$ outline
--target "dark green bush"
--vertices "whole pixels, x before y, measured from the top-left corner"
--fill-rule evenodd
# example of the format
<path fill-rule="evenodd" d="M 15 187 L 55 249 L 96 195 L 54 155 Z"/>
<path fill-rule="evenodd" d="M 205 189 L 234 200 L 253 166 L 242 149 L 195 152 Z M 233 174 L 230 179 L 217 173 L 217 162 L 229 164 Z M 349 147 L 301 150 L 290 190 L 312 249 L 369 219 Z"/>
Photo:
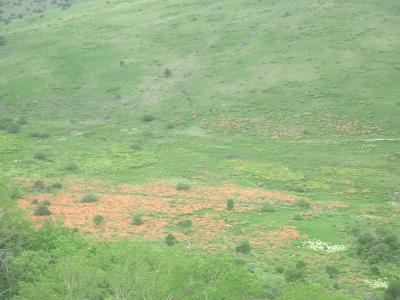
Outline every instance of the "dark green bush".
<path fill-rule="evenodd" d="M 34 214 L 37 216 L 47 216 L 51 214 L 50 210 L 47 208 L 49 207 L 43 204 L 39 204 L 41 205 L 38 205 L 36 209 L 34 210 Z"/>
<path fill-rule="evenodd" d="M 285 275 L 286 281 L 289 282 L 294 282 L 298 281 L 302 282 L 305 281 L 305 276 L 304 269 L 302 268 L 295 268 L 288 270 Z"/>
<path fill-rule="evenodd" d="M 104 217 L 101 215 L 96 215 L 93 220 L 94 224 L 97 226 L 98 226 L 104 222 Z"/>
<path fill-rule="evenodd" d="M 74 163 L 68 163 L 64 168 L 65 170 L 70 171 L 74 171 L 78 169 L 78 166 Z"/>
<path fill-rule="evenodd" d="M 305 261 L 301 260 L 299 260 L 298 262 L 297 260 L 296 267 L 298 269 L 303 269 L 307 267 L 307 265 Z"/>
<path fill-rule="evenodd" d="M 182 191 L 186 191 L 191 189 L 191 185 L 186 183 L 177 183 L 176 188 L 177 190 Z"/>
<path fill-rule="evenodd" d="M 6 131 L 9 133 L 15 134 L 20 132 L 21 127 L 18 123 L 12 122 L 14 123 L 11 123 L 6 127 Z"/>
<path fill-rule="evenodd" d="M 145 115 L 142 117 L 142 121 L 145 122 L 151 122 L 155 120 L 155 117 L 151 115 Z"/>
<path fill-rule="evenodd" d="M 48 200 L 44 200 L 46 201 L 43 201 L 41 205 L 48 206 L 52 205 L 50 204 L 52 203 Z"/>
<path fill-rule="evenodd" d="M 242 242 L 237 246 L 235 250 L 236 250 L 236 253 L 247 254 L 249 254 L 251 251 L 251 247 L 248 241 L 244 241 Z"/>
<path fill-rule="evenodd" d="M 37 190 L 42 191 L 46 189 L 46 185 L 44 181 L 42 180 L 36 180 L 33 185 L 33 188 Z"/>
<path fill-rule="evenodd" d="M 0 46 L 4 46 L 6 43 L 6 38 L 4 36 L 0 36 Z"/>
<path fill-rule="evenodd" d="M 49 187 L 52 189 L 61 189 L 63 187 L 62 183 L 58 182 L 54 183 Z"/>
<path fill-rule="evenodd" d="M 143 215 L 138 214 L 134 214 L 132 217 L 132 223 L 135 225 L 142 225 L 144 222 L 142 216 Z"/>
<path fill-rule="evenodd" d="M 301 214 L 296 214 L 293 216 L 293 220 L 299 221 L 303 220 L 303 218 Z"/>
<path fill-rule="evenodd" d="M 167 68 L 167 69 L 164 70 L 164 76 L 167 78 L 171 77 L 172 73 L 172 71 L 171 70 Z"/>
<path fill-rule="evenodd" d="M 34 158 L 38 160 L 47 160 L 47 156 L 46 153 L 42 152 L 37 152 L 34 154 Z"/>
<path fill-rule="evenodd" d="M 31 204 L 34 205 L 38 204 L 38 200 L 34 198 L 31 200 Z"/>
<path fill-rule="evenodd" d="M 263 203 L 261 207 L 261 211 L 264 212 L 275 212 L 275 210 L 274 206 L 270 203 Z"/>
<path fill-rule="evenodd" d="M 177 241 L 176 237 L 172 234 L 171 233 L 169 234 L 165 237 L 165 242 L 167 246 L 172 246 L 176 244 L 177 244 L 178 241 Z"/>
<path fill-rule="evenodd" d="M 310 204 L 307 200 L 303 199 L 301 199 L 297 201 L 296 204 L 299 207 L 303 209 L 308 209 L 310 208 Z"/>
<path fill-rule="evenodd" d="M 188 219 L 189 220 L 182 220 L 177 223 L 177 226 L 184 230 L 186 230 L 192 227 L 192 220 Z"/>
<path fill-rule="evenodd" d="M 279 266 L 275 268 L 275 271 L 278 273 L 284 273 L 285 269 L 283 268 L 285 267 Z"/>
<path fill-rule="evenodd" d="M 234 200 L 232 199 L 228 199 L 226 204 L 227 210 L 231 211 L 232 210 L 234 209 Z"/>
<path fill-rule="evenodd" d="M 331 279 L 337 278 L 338 277 L 340 273 L 338 269 L 336 267 L 332 266 L 327 266 L 325 270 L 328 275 Z"/>
<path fill-rule="evenodd" d="M 40 132 L 31 132 L 30 135 L 30 137 L 41 138 L 48 138 L 50 135 L 48 133 Z"/>
<path fill-rule="evenodd" d="M 393 281 L 389 283 L 388 287 L 385 292 L 385 300 L 399 300 L 400 298 L 400 281 Z"/>
<path fill-rule="evenodd" d="M 80 202 L 85 203 L 95 202 L 99 200 L 98 199 L 97 195 L 91 193 L 84 195 L 80 200 Z"/>
<path fill-rule="evenodd" d="M 294 186 L 293 185 L 292 189 L 294 192 L 301 193 L 305 193 L 306 191 L 306 189 L 304 185 L 302 184 L 298 184 Z"/>

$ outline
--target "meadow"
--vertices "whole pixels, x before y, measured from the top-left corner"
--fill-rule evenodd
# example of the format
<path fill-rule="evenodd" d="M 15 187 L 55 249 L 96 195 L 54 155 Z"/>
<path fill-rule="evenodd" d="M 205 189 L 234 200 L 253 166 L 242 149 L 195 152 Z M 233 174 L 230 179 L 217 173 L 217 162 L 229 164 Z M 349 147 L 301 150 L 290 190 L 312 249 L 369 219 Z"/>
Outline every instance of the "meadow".
<path fill-rule="evenodd" d="M 39 11 L 27 10 L 27 3 L 0 1 L 3 19 L 0 25 L 0 169 L 2 182 L 0 254 L 0 299 L 40 299 L 45 293 L 55 299 L 229 299 L 397 299 L 400 293 L 400 85 L 400 4 L 397 0 L 257 1 L 230 1 L 88 0 L 65 2 L 41 1 Z M 72 267 L 65 275 L 62 271 L 69 263 Z"/>

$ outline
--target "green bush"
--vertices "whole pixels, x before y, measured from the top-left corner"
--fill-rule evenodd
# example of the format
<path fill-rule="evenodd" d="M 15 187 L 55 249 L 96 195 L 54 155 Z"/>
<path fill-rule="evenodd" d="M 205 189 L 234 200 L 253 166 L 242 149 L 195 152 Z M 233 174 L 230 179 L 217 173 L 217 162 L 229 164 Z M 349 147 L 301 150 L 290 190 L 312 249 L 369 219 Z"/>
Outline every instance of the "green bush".
<path fill-rule="evenodd" d="M 52 203 L 48 200 L 44 200 L 46 201 L 43 201 L 41 205 L 48 206 L 52 205 L 50 204 Z"/>
<path fill-rule="evenodd" d="M 142 225 L 144 223 L 143 220 L 142 216 L 139 214 L 134 214 L 132 217 L 132 223 L 135 225 Z"/>
<path fill-rule="evenodd" d="M 42 191 L 46 189 L 46 185 L 44 181 L 42 180 L 36 180 L 33 185 L 33 188 L 37 190 Z"/>
<path fill-rule="evenodd" d="M 94 224 L 97 226 L 98 226 L 104 222 L 104 217 L 101 215 L 96 215 L 93 220 Z"/>
<path fill-rule="evenodd" d="M 4 36 L 0 36 L 0 46 L 4 46 L 6 43 L 6 38 Z"/>
<path fill-rule="evenodd" d="M 49 210 L 47 205 L 41 204 L 40 205 L 39 204 L 35 210 L 34 209 L 34 214 L 37 216 L 47 216 L 51 214 L 50 210 Z"/>
<path fill-rule="evenodd" d="M 389 283 L 388 287 L 385 292 L 385 300 L 399 300 L 400 298 L 400 281 L 393 281 Z"/>
<path fill-rule="evenodd" d="M 270 203 L 263 203 L 261 207 L 261 211 L 264 212 L 275 212 L 275 210 L 274 206 Z"/>
<path fill-rule="evenodd" d="M 305 281 L 305 277 L 304 268 L 292 268 L 294 269 L 290 269 L 286 272 L 285 277 L 287 282 L 301 282 Z"/>
<path fill-rule="evenodd" d="M 155 117 L 152 115 L 145 115 L 142 117 L 142 121 L 145 122 L 151 122 L 155 120 Z"/>
<path fill-rule="evenodd" d="M 296 201 L 296 206 L 297 206 L 303 209 L 308 209 L 310 208 L 310 204 L 307 200 L 303 199 L 299 199 L 301 200 Z"/>
<path fill-rule="evenodd" d="M 31 200 L 31 204 L 33 205 L 37 205 L 38 204 L 38 200 L 34 198 Z"/>
<path fill-rule="evenodd" d="M 306 189 L 304 185 L 302 184 L 298 184 L 294 186 L 293 185 L 292 189 L 294 192 L 301 193 L 305 193 L 306 191 Z"/>
<path fill-rule="evenodd" d="M 34 158 L 38 160 L 47 160 L 47 156 L 46 153 L 42 152 L 37 152 L 34 154 Z"/>
<path fill-rule="evenodd" d="M 237 246 L 235 250 L 236 250 L 236 253 L 247 254 L 249 254 L 251 251 L 251 247 L 248 241 L 244 241 L 242 242 Z"/>
<path fill-rule="evenodd" d="M 177 244 L 178 241 L 177 241 L 176 237 L 172 234 L 171 233 L 169 234 L 165 237 L 165 242 L 167 246 L 172 246 L 176 244 Z"/>
<path fill-rule="evenodd" d="M 164 70 L 164 75 L 167 79 L 168 78 L 172 76 L 172 71 L 171 70 L 167 68 L 167 69 Z"/>
<path fill-rule="evenodd" d="M 186 191 L 191 189 L 191 185 L 186 183 L 177 183 L 176 188 L 177 190 L 182 191 Z"/>
<path fill-rule="evenodd" d="M 50 135 L 48 133 L 40 132 L 31 132 L 30 135 L 30 137 L 41 138 L 48 138 Z"/>
<path fill-rule="evenodd" d="M 190 229 L 192 226 L 192 220 L 188 219 L 189 220 L 182 220 L 177 223 L 177 226 L 184 230 Z"/>
<path fill-rule="evenodd" d="M 231 211 L 232 210 L 234 209 L 234 200 L 232 199 L 228 199 L 226 204 L 227 210 Z"/>
<path fill-rule="evenodd" d="M 331 279 L 337 278 L 338 277 L 340 273 L 338 269 L 336 267 L 332 266 L 327 266 L 325 270 L 326 270 L 326 272 Z"/>
<path fill-rule="evenodd" d="M 49 187 L 52 189 L 61 189 L 63 187 L 62 183 L 58 182 L 54 183 Z"/>
<path fill-rule="evenodd" d="M 80 202 L 85 203 L 95 202 L 99 200 L 98 199 L 97 195 L 91 193 L 84 195 L 80 200 Z"/>
<path fill-rule="evenodd" d="M 296 267 L 298 269 L 303 269 L 307 267 L 307 265 L 305 261 L 301 260 L 299 260 L 298 262 L 297 260 Z"/>
<path fill-rule="evenodd" d="M 303 220 L 303 218 L 301 214 L 296 214 L 293 216 L 293 220 L 299 221 Z"/>
<path fill-rule="evenodd" d="M 68 163 L 64 168 L 64 170 L 70 171 L 74 171 L 78 169 L 78 166 L 74 163 Z"/>
<path fill-rule="evenodd" d="M 284 273 L 285 269 L 283 268 L 285 267 L 279 266 L 275 268 L 275 271 L 278 273 Z"/>
<path fill-rule="evenodd" d="M 8 133 L 15 134 L 20 132 L 21 127 L 18 123 L 12 122 L 14 123 L 10 123 L 6 128 L 6 130 Z"/>

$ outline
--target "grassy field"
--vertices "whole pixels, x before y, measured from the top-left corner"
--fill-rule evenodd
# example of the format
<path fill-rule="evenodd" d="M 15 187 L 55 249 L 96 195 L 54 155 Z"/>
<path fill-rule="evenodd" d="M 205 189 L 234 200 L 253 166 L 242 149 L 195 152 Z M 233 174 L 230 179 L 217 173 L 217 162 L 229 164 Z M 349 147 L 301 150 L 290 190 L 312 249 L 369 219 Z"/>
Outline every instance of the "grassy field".
<path fill-rule="evenodd" d="M 357 299 L 382 299 L 385 284 L 400 277 L 400 272 L 398 239 L 400 232 L 400 136 L 400 7 L 398 0 L 269 1 L 194 1 L 183 3 L 175 0 L 157 1 L 101 1 L 93 0 L 71 5 L 68 9 L 54 8 L 0 25 L 0 94 L 0 172 L 14 181 L 21 193 L 19 204 L 35 222 L 52 219 L 94 237 L 111 241 L 120 237 L 162 243 L 167 234 L 172 233 L 183 247 L 221 253 L 234 253 L 240 242 L 249 241 L 252 251 L 239 257 L 262 284 L 266 297 L 275 298 L 291 282 L 319 284 L 326 290 L 338 290 Z M 360 237 L 368 230 L 376 239 L 367 256 Z M 49 201 L 50 216 L 35 216 L 35 209 L 44 201 Z M 4 16 L 24 8 L 2 4 Z M 80 202 L 86 194 L 95 194 L 96 202 Z M 92 223 L 95 215 L 103 215 L 102 225 Z M 283 298 L 297 293 L 295 285 Z M 143 224 L 131 222 L 136 214 Z M 384 282 L 383 287 L 375 288 L 373 282 Z M 229 199 L 233 200 L 233 209 L 226 207 Z M 388 255 L 374 259 L 380 252 Z M 394 242 L 385 242 L 394 234 Z"/>

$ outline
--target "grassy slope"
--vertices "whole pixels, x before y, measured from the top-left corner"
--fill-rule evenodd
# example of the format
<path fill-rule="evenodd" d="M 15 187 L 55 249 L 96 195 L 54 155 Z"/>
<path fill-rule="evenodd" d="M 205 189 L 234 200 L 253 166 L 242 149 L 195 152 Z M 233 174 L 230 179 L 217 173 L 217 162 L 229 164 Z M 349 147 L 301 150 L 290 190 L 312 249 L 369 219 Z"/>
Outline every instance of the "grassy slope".
<path fill-rule="evenodd" d="M 0 27 L 0 35 L 6 36 L 7 44 L 0 47 L 0 111 L 2 116 L 26 117 L 27 121 L 18 135 L 0 133 L 0 170 L 11 177 L 105 179 L 120 182 L 142 182 L 159 179 L 191 181 L 195 184 L 234 183 L 245 186 L 259 186 L 288 191 L 298 184 L 305 185 L 309 200 L 340 200 L 348 202 L 351 208 L 333 219 L 325 216 L 306 222 L 295 222 L 300 230 L 312 238 L 338 243 L 349 242 L 349 237 L 343 230 L 357 223 L 365 225 L 366 206 L 375 217 L 384 217 L 386 225 L 396 221 L 390 201 L 400 182 L 400 161 L 399 140 L 367 141 L 373 139 L 400 139 L 398 85 L 400 72 L 399 5 L 397 1 L 336 1 L 289 3 L 278 1 L 196 1 L 184 3 L 169 1 L 112 1 L 110 5 L 101 0 L 73 6 L 66 11 L 50 10 L 41 18 L 34 16 Z M 369 276 L 366 267 L 348 258 L 341 258 L 344 268 Z M 267 224 L 271 221 L 250 214 L 232 217 Z M 71 173 L 62 169 L 70 161 L 78 164 L 79 170 Z M 29 137 L 30 132 L 47 132 L 51 137 L 43 139 Z M 40 150 L 48 155 L 48 161 L 37 161 L 33 157 Z M 144 114 L 155 115 L 155 121 L 148 123 L 141 121 Z M 297 259 L 289 249 L 286 254 L 291 261 Z M 164 76 L 164 69 L 171 69 L 171 77 Z M 351 285 L 351 274 L 342 283 Z M 140 149 L 130 150 L 132 144 L 140 144 Z M 289 219 L 292 213 L 283 211 L 282 215 Z M 396 272 L 388 266 L 388 275 Z M 275 220 L 285 220 L 279 214 Z M 213 176 L 202 176 L 206 171 Z"/>

